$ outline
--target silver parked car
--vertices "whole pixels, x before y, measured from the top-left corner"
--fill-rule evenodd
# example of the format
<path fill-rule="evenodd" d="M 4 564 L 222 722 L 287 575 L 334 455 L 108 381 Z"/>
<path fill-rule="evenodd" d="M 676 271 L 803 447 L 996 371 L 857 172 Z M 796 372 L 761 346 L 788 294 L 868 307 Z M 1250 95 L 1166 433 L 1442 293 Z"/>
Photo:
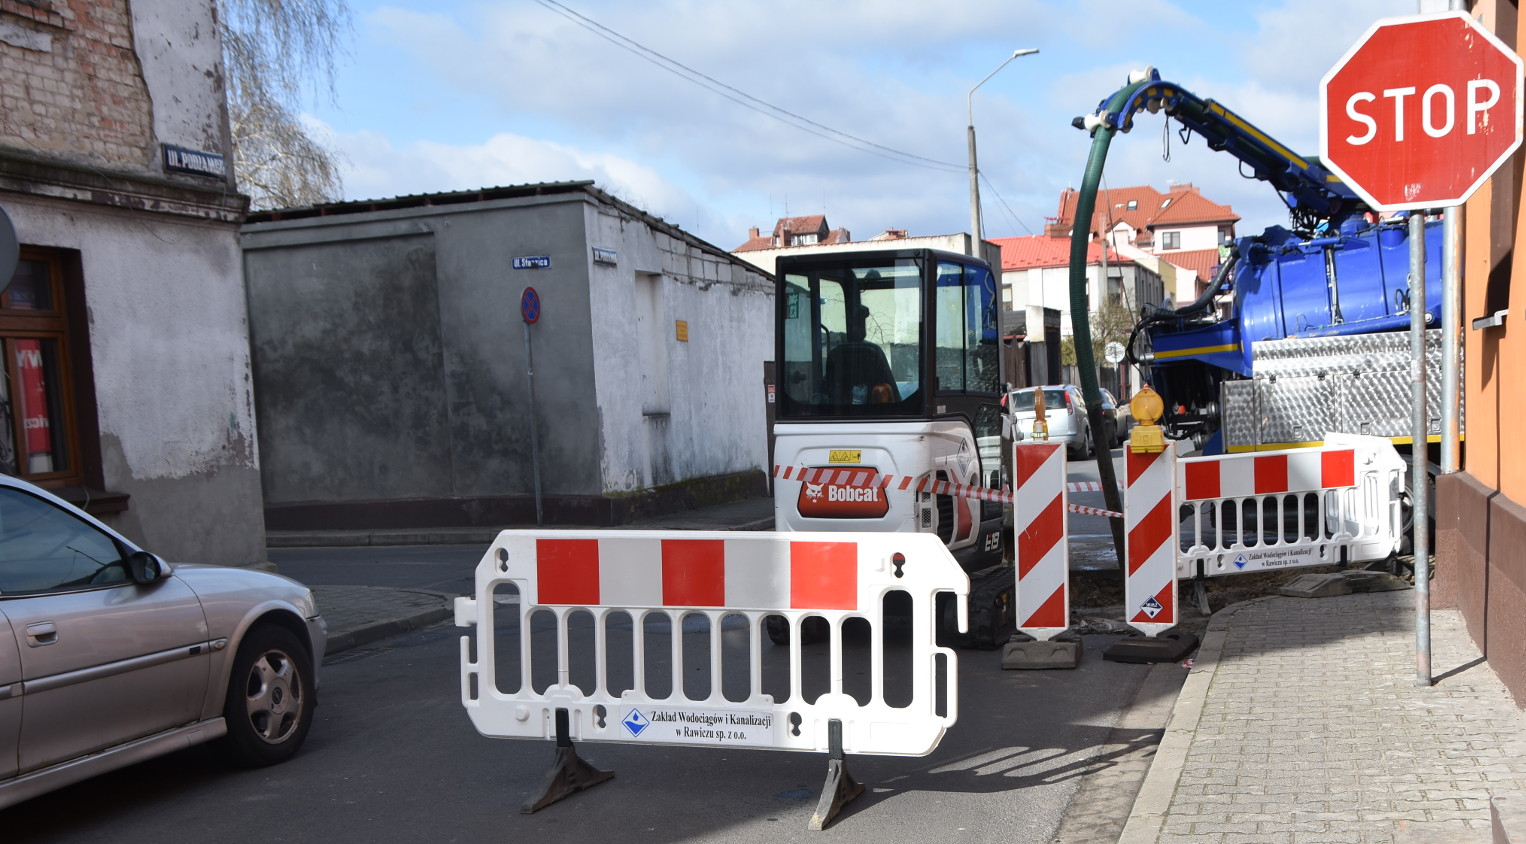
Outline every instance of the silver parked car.
<path fill-rule="evenodd" d="M 167 564 L 66 502 L 26 482 L 0 475 L 0 808 L 104 772 L 214 739 L 231 762 L 252 768 L 284 761 L 298 751 L 312 723 L 326 631 L 310 589 L 285 577 L 258 571 L 194 564 Z"/>
<path fill-rule="evenodd" d="M 1013 423 L 1014 432 L 1029 440 L 1034 438 L 1033 430 L 1036 419 L 1036 395 L 1039 390 L 1043 391 L 1048 441 L 1065 443 L 1070 457 L 1083 458 L 1091 455 L 1098 440 L 1107 450 L 1119 446 L 1127 435 L 1127 420 L 1121 417 L 1117 402 L 1107 389 L 1100 390 L 1103 404 L 1105 430 L 1100 438 L 1093 435 L 1087 417 L 1084 396 L 1081 389 L 1074 385 L 1049 385 L 1051 386 L 1021 388 L 1008 392 L 1005 405 Z"/>

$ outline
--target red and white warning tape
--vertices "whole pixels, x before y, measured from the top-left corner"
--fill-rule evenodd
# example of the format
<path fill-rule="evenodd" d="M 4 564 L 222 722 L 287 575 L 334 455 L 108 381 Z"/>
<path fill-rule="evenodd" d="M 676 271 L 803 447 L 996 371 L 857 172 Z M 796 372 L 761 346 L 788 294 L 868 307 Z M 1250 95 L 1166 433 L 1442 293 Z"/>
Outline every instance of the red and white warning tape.
<path fill-rule="evenodd" d="M 843 487 L 891 489 L 955 496 L 970 499 L 1012 504 L 1013 494 L 1006 487 L 1002 490 L 923 478 L 919 480 L 910 476 L 893 476 L 862 468 L 834 468 L 785 466 L 774 465 L 773 477 L 805 483 L 826 483 Z M 1122 518 L 1122 513 L 1070 504 L 1068 510 L 1082 514 Z M 1101 482 L 1071 482 L 1066 485 L 1071 492 L 1102 491 Z"/>

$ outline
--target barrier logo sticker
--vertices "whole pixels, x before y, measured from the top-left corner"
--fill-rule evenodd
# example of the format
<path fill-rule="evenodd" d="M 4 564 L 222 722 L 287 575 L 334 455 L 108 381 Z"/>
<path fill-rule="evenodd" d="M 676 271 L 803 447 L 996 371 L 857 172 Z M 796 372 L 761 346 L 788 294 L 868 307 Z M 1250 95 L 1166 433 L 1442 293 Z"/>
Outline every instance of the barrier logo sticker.
<path fill-rule="evenodd" d="M 650 726 L 650 722 L 638 709 L 632 709 L 628 715 L 621 722 L 633 737 L 638 737 Z"/>
<path fill-rule="evenodd" d="M 1163 606 L 1152 596 L 1141 605 L 1141 609 L 1151 620 L 1163 610 Z"/>
<path fill-rule="evenodd" d="M 1248 563 L 1248 561 L 1242 552 L 1233 562 L 1233 565 L 1238 569 L 1243 570 Z"/>

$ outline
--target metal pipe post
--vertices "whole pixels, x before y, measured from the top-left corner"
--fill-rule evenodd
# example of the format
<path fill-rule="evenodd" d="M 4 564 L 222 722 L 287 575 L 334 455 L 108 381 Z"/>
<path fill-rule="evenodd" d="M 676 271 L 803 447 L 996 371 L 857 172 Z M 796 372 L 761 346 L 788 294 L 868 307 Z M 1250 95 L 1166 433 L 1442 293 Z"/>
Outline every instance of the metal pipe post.
<path fill-rule="evenodd" d="M 1426 338 L 1425 225 L 1423 212 L 1411 212 L 1408 223 L 1409 242 L 1410 333 L 1412 357 L 1411 367 L 1413 386 L 1412 391 L 1411 504 L 1416 606 L 1416 651 L 1417 685 L 1430 686 L 1432 682 L 1431 667 L 1428 525 L 1428 435 Z"/>
<path fill-rule="evenodd" d="M 976 134 L 972 124 L 967 127 L 967 137 L 969 168 L 969 181 L 971 228 L 971 237 L 969 254 L 973 257 L 981 257 L 981 237 L 982 221 L 979 197 L 977 160 L 976 155 Z"/>
<path fill-rule="evenodd" d="M 1461 401 L 1460 385 L 1461 359 L 1460 317 L 1462 312 L 1461 297 L 1461 232 L 1463 205 L 1459 204 L 1445 209 L 1443 221 L 1443 273 L 1442 424 L 1440 451 L 1440 471 L 1444 474 L 1460 471 Z"/>

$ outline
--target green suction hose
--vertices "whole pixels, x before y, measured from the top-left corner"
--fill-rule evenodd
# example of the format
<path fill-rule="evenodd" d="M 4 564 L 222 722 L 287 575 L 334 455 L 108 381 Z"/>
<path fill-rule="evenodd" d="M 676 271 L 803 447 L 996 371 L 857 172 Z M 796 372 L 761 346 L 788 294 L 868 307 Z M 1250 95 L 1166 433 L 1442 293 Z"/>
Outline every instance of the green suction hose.
<path fill-rule="evenodd" d="M 1070 267 L 1070 303 L 1077 367 L 1086 406 L 1089 427 L 1093 434 L 1093 442 L 1097 443 L 1096 432 L 1106 432 L 1089 321 L 1089 306 L 1086 271 L 1091 221 L 1108 148 L 1118 127 L 1105 118 L 1093 132 L 1093 139 L 1074 214 L 1071 238 Z M 1110 452 L 1098 443 L 1096 450 L 1099 477 L 1108 511 L 1122 512 L 1122 504 Z M 1118 90 L 1106 105 L 1102 115 L 1117 115 L 1138 89 L 1150 83 L 1151 79 L 1145 78 Z M 1120 572 L 1124 569 L 1124 527 L 1122 518 L 1111 516 L 1110 521 Z"/>

